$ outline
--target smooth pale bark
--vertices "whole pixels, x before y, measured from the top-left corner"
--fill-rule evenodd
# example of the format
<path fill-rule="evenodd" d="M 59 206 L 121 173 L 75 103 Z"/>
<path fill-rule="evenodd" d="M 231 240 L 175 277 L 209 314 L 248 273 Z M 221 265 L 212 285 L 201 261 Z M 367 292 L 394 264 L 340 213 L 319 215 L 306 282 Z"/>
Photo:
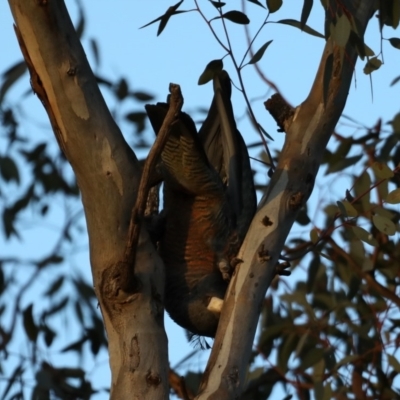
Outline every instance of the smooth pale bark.
<path fill-rule="evenodd" d="M 343 110 L 348 94 L 357 57 L 355 49 L 348 44 L 345 50 L 329 39 L 326 44 L 314 83 L 307 99 L 295 109 L 294 115 L 285 122 L 286 137 L 276 170 L 272 178 L 267 192 L 263 198 L 238 256 L 244 262 L 240 264 L 226 295 L 217 334 L 197 399 L 212 399 L 219 400 L 239 398 L 242 393 L 261 306 L 267 289 L 270 285 L 275 273 L 275 266 L 298 211 L 310 196 L 325 148 Z M 341 6 L 351 13 L 357 24 L 358 31 L 361 37 L 374 10 L 374 1 L 341 1 Z M 328 72 L 333 71 L 324 89 L 324 73 L 327 65 Z M 329 13 L 334 12 L 331 5 Z"/>
<path fill-rule="evenodd" d="M 109 342 L 110 365 L 112 372 L 111 399 L 164 399 L 169 396 L 167 342 L 163 324 L 163 289 L 164 275 L 162 263 L 149 240 L 146 232 L 141 233 L 136 254 L 134 286 L 125 287 L 126 267 L 123 263 L 130 217 L 136 196 L 140 177 L 140 171 L 136 157 L 125 141 L 108 110 L 86 58 L 63 1 L 9 0 L 23 54 L 30 68 L 33 88 L 46 108 L 58 142 L 74 170 L 81 193 L 87 222 L 90 246 L 90 258 L 95 289 L 103 316 Z"/>

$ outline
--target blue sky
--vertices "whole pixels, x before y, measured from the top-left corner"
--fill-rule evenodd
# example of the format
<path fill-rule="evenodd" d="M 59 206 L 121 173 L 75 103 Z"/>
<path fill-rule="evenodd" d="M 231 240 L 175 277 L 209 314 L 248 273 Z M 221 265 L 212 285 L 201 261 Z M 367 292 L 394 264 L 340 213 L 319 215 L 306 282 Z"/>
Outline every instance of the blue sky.
<path fill-rule="evenodd" d="M 87 17 L 85 31 L 82 41 L 91 64 L 95 66 L 89 39 L 94 38 L 98 41 L 101 57 L 100 64 L 94 68 L 100 75 L 107 77 L 125 76 L 134 89 L 153 93 L 157 101 L 165 101 L 170 81 L 180 84 L 185 99 L 184 110 L 192 112 L 200 107 L 208 107 L 212 97 L 212 85 L 197 86 L 197 81 L 206 64 L 211 60 L 225 56 L 225 51 L 217 44 L 208 27 L 197 12 L 192 12 L 175 16 L 171 19 L 163 33 L 157 38 L 157 23 L 141 30 L 140 27 L 164 13 L 172 1 L 162 1 L 138 2 L 123 0 L 116 2 L 101 0 L 86 0 L 83 5 Z M 265 27 L 255 42 L 254 51 L 269 40 L 273 40 L 259 64 L 265 75 L 273 81 L 292 105 L 298 105 L 306 98 L 315 74 L 325 41 L 291 27 L 271 23 Z M 399 112 L 400 83 L 390 88 L 390 81 L 400 74 L 400 51 L 392 48 L 388 42 L 380 38 L 377 19 L 372 19 L 365 42 L 378 54 L 382 47 L 385 64 L 370 77 L 362 72 L 364 62 L 358 62 L 344 113 L 368 126 L 372 126 L 381 116 L 385 122 Z M 270 89 L 257 75 L 253 67 L 249 66 L 243 70 L 244 82 L 258 120 L 275 140 L 272 148 L 281 148 L 285 135 L 277 132 L 276 124 L 266 111 L 263 104 L 273 93 Z M 12 19 L 7 2 L 0 2 L 0 22 L 2 53 L 0 60 L 0 73 L 22 58 L 12 27 Z M 34 95 L 29 97 L 24 107 L 31 129 L 36 140 L 41 137 L 56 146 L 43 107 Z M 39 254 L 43 235 L 49 235 L 50 240 L 57 224 L 47 221 L 46 226 L 29 229 L 22 244 L 15 241 L 7 244 L 6 253 L 18 251 L 22 245 L 27 254 Z M 180 328 L 167 318 L 171 365 L 175 364 L 192 350 Z M 239 91 L 233 91 L 234 114 L 238 117 L 238 126 L 248 144 L 260 140 L 248 120 L 244 101 Z M 320 172 L 316 185 L 317 189 L 309 203 L 310 214 L 313 215 L 321 200 L 328 198 L 338 200 L 337 194 L 344 194 L 345 187 L 339 185 L 335 194 Z M 240 61 L 247 47 L 243 26 L 227 22 L 231 42 L 236 58 Z M 271 16 L 270 21 L 278 21 L 285 18 L 299 19 L 303 2 L 286 2 L 281 10 Z M 247 11 L 251 21 L 250 30 L 254 34 L 266 16 L 264 10 L 248 2 Z M 90 280 L 90 268 L 88 262 L 88 253 L 83 243 L 73 262 Z M 319 2 L 315 2 L 308 24 L 318 31 L 323 32 L 323 13 Z M 28 75 L 9 94 L 7 101 L 11 104 L 17 104 L 28 87 Z M 76 2 L 70 0 L 65 2 L 75 23 L 78 18 Z M 204 352 L 191 359 L 194 370 L 201 366 L 208 353 Z M 107 356 L 105 354 L 100 374 L 96 372 L 98 382 L 104 382 L 107 371 Z M 210 17 L 215 15 L 215 10 L 207 1 L 199 0 L 205 14 Z M 341 133 L 352 135 L 357 134 L 357 129 L 339 123 L 338 128 Z M 224 63 L 234 82 L 238 80 L 229 58 L 225 58 Z M 229 1 L 228 8 L 241 10 L 241 1 Z M 193 1 L 186 0 L 179 9 L 193 9 Z M 106 92 L 104 96 L 112 109 L 115 105 L 111 97 Z M 396 36 L 390 28 L 383 33 L 385 38 Z M 222 36 L 222 31 L 218 21 L 214 21 L 213 25 Z M 129 125 L 121 125 L 122 130 L 129 135 Z M 82 234 L 82 242 L 87 243 L 86 234 Z M 0 153 L 4 150 L 0 141 Z"/>

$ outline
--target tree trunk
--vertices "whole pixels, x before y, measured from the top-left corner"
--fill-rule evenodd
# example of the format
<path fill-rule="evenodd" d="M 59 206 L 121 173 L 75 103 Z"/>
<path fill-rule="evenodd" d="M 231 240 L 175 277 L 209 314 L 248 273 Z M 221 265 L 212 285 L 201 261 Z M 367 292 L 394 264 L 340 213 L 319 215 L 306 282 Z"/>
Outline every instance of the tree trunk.
<path fill-rule="evenodd" d="M 110 363 L 112 374 L 111 399 L 167 399 L 169 394 L 167 340 L 163 324 L 164 273 L 162 264 L 146 232 L 142 229 L 136 253 L 134 285 L 126 285 L 125 279 L 133 265 L 127 267 L 123 262 L 131 213 L 137 193 L 141 173 L 136 157 L 125 141 L 108 110 L 86 58 L 63 1 L 10 0 L 9 4 L 13 14 L 20 46 L 30 70 L 32 86 L 46 109 L 60 147 L 71 164 L 81 192 L 88 229 L 90 248 L 90 258 L 95 291 L 99 301 L 109 342 Z"/>

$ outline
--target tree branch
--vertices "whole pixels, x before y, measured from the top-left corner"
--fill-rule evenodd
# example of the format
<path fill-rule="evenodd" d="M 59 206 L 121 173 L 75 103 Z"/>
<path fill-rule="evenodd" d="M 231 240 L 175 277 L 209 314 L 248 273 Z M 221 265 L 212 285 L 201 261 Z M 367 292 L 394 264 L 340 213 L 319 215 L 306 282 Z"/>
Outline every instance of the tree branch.
<path fill-rule="evenodd" d="M 170 83 L 170 95 L 169 107 L 166 116 L 158 133 L 155 141 L 148 155 L 144 165 L 135 206 L 132 211 L 129 228 L 128 240 L 125 252 L 125 261 L 128 266 L 134 265 L 137 245 L 141 226 L 145 210 L 150 187 L 151 174 L 154 170 L 167 140 L 172 126 L 177 120 L 183 104 L 183 99 L 179 85 Z M 132 275 L 135 268 L 129 268 Z"/>
<path fill-rule="evenodd" d="M 328 38 L 313 86 L 308 97 L 296 110 L 291 124 L 286 129 L 285 142 L 277 167 L 267 191 L 260 204 L 238 256 L 243 261 L 232 279 L 226 295 L 212 352 L 203 379 L 198 399 L 231 399 L 240 397 L 244 383 L 262 302 L 275 273 L 275 266 L 298 211 L 310 196 L 325 148 L 345 105 L 357 57 L 356 50 L 349 44 L 344 48 L 340 48 L 332 39 Z M 348 1 L 340 4 L 347 8 L 357 22 L 358 32 L 361 38 L 374 9 L 373 1 L 352 3 Z M 332 65 L 331 74 L 326 80 L 325 72 L 329 73 L 328 65 Z M 268 226 L 262 223 L 267 219 L 271 222 Z"/>

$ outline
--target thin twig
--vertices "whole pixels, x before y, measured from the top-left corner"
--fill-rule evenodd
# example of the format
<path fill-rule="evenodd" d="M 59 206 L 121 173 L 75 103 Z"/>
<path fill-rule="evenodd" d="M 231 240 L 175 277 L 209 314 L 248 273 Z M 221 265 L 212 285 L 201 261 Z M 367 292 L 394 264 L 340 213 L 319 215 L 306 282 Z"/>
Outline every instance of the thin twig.
<path fill-rule="evenodd" d="M 139 187 L 136 202 L 131 214 L 127 244 L 125 252 L 125 261 L 129 266 L 130 273 L 127 276 L 132 277 L 134 264 L 141 225 L 146 206 L 146 203 L 150 187 L 149 183 L 152 171 L 154 171 L 156 164 L 164 147 L 172 126 L 176 121 L 183 104 L 183 99 L 179 85 L 171 83 L 169 89 L 171 94 L 168 111 L 152 147 L 145 162 L 143 169 Z"/>

